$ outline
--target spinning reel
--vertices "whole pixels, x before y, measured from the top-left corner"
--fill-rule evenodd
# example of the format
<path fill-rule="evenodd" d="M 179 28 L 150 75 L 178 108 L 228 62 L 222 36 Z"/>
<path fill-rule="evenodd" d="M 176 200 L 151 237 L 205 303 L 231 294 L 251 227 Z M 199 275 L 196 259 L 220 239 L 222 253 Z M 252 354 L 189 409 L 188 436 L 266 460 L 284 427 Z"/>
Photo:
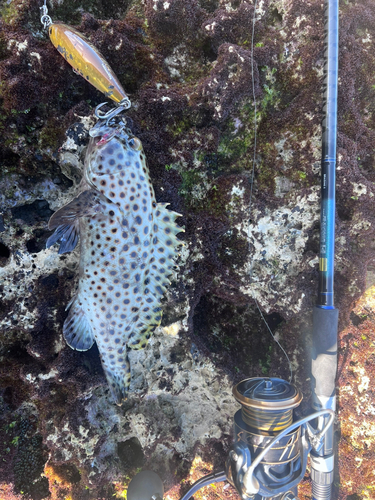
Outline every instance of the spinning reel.
<path fill-rule="evenodd" d="M 310 452 L 312 460 L 322 454 L 325 434 L 332 425 L 335 413 L 331 410 L 321 410 L 297 421 L 293 420 L 293 410 L 298 407 L 302 399 L 302 394 L 291 384 L 279 378 L 251 378 L 241 382 L 234 387 L 233 394 L 242 407 L 234 416 L 234 431 L 235 441 L 229 452 L 224 471 L 208 475 L 197 481 L 180 500 L 187 500 L 199 489 L 210 484 L 227 480 L 235 487 L 242 500 L 297 500 L 297 486 L 305 474 L 308 456 Z M 143 471 L 130 482 L 127 496 L 128 500 L 152 500 L 161 499 L 163 494 L 162 484 L 155 473 L 150 471 Z M 315 488 L 314 500 L 326 500 L 330 497 L 331 483 L 328 488 Z M 310 420 L 315 420 L 314 426 L 310 425 Z"/>

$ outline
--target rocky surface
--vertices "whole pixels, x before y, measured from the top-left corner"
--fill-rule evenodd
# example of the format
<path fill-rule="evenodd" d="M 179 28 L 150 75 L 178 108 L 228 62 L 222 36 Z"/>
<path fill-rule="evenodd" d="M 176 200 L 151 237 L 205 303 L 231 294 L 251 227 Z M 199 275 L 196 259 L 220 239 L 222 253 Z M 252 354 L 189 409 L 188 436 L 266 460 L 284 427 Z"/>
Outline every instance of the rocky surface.
<path fill-rule="evenodd" d="M 305 395 L 300 414 L 309 412 L 309 347 L 311 340 L 311 311 L 317 292 L 319 222 L 321 88 L 323 67 L 324 17 L 323 4 L 315 0 L 259 0 L 256 15 L 253 76 L 251 66 L 252 2 L 244 0 L 156 0 L 64 1 L 48 4 L 52 18 L 77 27 L 105 56 L 134 103 L 128 114 L 135 132 L 143 143 L 158 201 L 171 202 L 170 208 L 181 213 L 185 231 L 178 278 L 166 294 L 162 326 L 144 351 L 132 352 L 132 394 L 122 408 L 112 405 L 96 347 L 82 354 L 68 348 L 61 334 L 66 308 L 77 282 L 78 252 L 59 257 L 55 248 L 45 249 L 50 214 L 73 197 L 81 174 L 93 109 L 104 98 L 70 69 L 43 32 L 36 0 L 14 0 L 0 3 L 0 213 L 0 456 L 0 498 L 63 499 L 81 500 L 122 498 L 130 478 L 141 468 L 152 468 L 163 477 L 168 497 L 174 500 L 195 480 L 214 469 L 221 469 L 231 442 L 232 415 L 237 407 L 231 395 L 232 385 L 245 377 L 267 375 L 288 378 L 288 362 L 263 323 L 261 312 L 290 357 L 294 371 L 294 381 Z M 374 218 L 375 52 L 375 6 L 371 0 L 343 0 L 340 5 L 340 67 L 336 242 L 336 304 L 340 309 L 337 445 L 338 464 L 334 495 L 340 500 L 374 498 L 374 400 L 373 385 L 375 307 L 373 297 Z M 219 485 L 195 497 L 237 498 L 233 490 Z M 257 102 L 257 143 L 253 184 L 254 128 L 253 87 Z M 311 499 L 308 471 L 300 490 L 300 499 Z"/>

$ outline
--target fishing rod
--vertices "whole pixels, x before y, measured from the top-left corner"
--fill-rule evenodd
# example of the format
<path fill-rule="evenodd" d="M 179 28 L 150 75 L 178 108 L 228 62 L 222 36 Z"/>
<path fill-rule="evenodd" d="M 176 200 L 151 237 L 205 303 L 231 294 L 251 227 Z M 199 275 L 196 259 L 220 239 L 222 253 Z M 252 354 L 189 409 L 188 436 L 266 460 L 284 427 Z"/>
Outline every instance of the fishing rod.
<path fill-rule="evenodd" d="M 297 421 L 293 421 L 293 411 L 301 403 L 302 395 L 291 383 L 275 378 L 253 378 L 242 381 L 233 388 L 233 395 L 242 406 L 234 416 L 234 430 L 235 442 L 229 451 L 224 470 L 212 473 L 198 480 L 180 500 L 187 500 L 201 488 L 210 484 L 227 480 L 235 487 L 242 500 L 297 500 L 297 486 L 305 474 L 308 454 L 310 456 L 313 500 L 331 500 L 334 475 L 334 453 L 333 424 L 336 406 L 335 385 L 337 366 L 337 345 L 338 311 L 334 306 L 333 278 L 334 273 L 335 213 L 335 185 L 337 118 L 338 60 L 338 0 L 326 0 L 325 11 L 325 49 L 323 118 L 322 127 L 321 196 L 319 272 L 318 301 L 313 310 L 313 341 L 311 370 L 312 374 L 312 404 L 314 413 Z M 159 477 L 152 471 L 142 471 L 130 482 L 127 494 L 128 500 L 161 500 L 163 496 L 163 486 Z"/>
<path fill-rule="evenodd" d="M 336 410 L 335 382 L 337 369 L 337 352 L 338 310 L 334 306 L 334 292 L 333 288 L 334 274 L 335 226 L 335 180 L 336 158 L 337 122 L 338 66 L 338 54 L 339 42 L 338 23 L 339 13 L 338 0 L 328 0 L 326 4 L 325 21 L 326 38 L 325 43 L 324 92 L 324 115 L 322 125 L 321 193 L 320 239 L 318 300 L 313 312 L 313 336 L 311 376 L 312 390 L 312 400 L 313 408 L 317 410 L 326 409 Z M 330 500 L 334 475 L 334 433 L 332 424 L 325 436 L 324 446 L 319 453 L 311 452 L 311 471 L 313 500 Z M 317 429 L 327 423 L 322 420 L 317 425 Z"/>

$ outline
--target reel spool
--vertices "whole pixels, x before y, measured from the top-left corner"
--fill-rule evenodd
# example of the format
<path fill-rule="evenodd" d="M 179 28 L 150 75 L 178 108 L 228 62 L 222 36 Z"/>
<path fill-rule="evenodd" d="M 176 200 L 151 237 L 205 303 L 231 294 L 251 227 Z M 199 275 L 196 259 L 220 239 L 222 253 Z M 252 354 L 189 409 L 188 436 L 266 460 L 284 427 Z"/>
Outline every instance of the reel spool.
<path fill-rule="evenodd" d="M 257 434 L 271 435 L 275 435 L 290 425 L 293 420 L 293 409 L 299 406 L 302 399 L 302 394 L 292 385 L 282 379 L 274 378 L 253 378 L 242 381 L 233 388 L 233 394 L 236 400 L 242 405 L 241 412 L 241 418 L 245 425 L 257 431 Z"/>
<path fill-rule="evenodd" d="M 241 405 L 241 409 L 237 411 L 234 417 L 234 427 L 235 443 L 232 447 L 226 465 L 226 474 L 228 479 L 236 488 L 243 500 L 251 499 L 258 500 L 265 498 L 282 499 L 296 498 L 296 487 L 302 478 L 305 472 L 308 453 L 311 447 L 305 436 L 305 429 L 300 426 L 293 426 L 293 410 L 298 407 L 302 399 L 302 393 L 291 384 L 282 379 L 274 378 L 251 378 L 241 382 L 234 387 L 233 392 L 234 397 Z M 275 447 L 268 448 L 276 436 L 289 428 L 292 427 L 277 443 Z M 251 467 L 256 457 L 263 453 L 263 457 L 252 471 Z M 245 473 L 249 468 L 250 472 L 245 479 Z"/>

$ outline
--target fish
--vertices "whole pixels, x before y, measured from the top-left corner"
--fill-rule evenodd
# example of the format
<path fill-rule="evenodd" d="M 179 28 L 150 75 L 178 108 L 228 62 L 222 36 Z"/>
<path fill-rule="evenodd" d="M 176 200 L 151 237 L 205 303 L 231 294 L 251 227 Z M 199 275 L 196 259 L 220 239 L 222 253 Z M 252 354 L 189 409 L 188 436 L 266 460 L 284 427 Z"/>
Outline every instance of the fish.
<path fill-rule="evenodd" d="M 90 132 L 91 136 L 85 158 L 83 178 L 76 197 L 52 215 L 47 226 L 55 231 L 46 242 L 47 248 L 60 242 L 59 255 L 72 251 L 80 240 L 79 282 L 77 291 L 67 306 L 68 314 L 63 326 L 63 334 L 68 345 L 78 351 L 86 351 L 96 342 L 99 350 L 102 366 L 114 401 L 120 405 L 127 398 L 131 379 L 131 369 L 128 354 L 129 349 L 144 349 L 155 330 L 160 324 L 162 315 L 161 300 L 170 282 L 169 278 L 176 275 L 176 260 L 182 241 L 176 236 L 185 230 L 176 224 L 176 219 L 182 215 L 167 208 L 168 203 L 157 203 L 141 141 L 127 129 L 98 123 Z"/>

